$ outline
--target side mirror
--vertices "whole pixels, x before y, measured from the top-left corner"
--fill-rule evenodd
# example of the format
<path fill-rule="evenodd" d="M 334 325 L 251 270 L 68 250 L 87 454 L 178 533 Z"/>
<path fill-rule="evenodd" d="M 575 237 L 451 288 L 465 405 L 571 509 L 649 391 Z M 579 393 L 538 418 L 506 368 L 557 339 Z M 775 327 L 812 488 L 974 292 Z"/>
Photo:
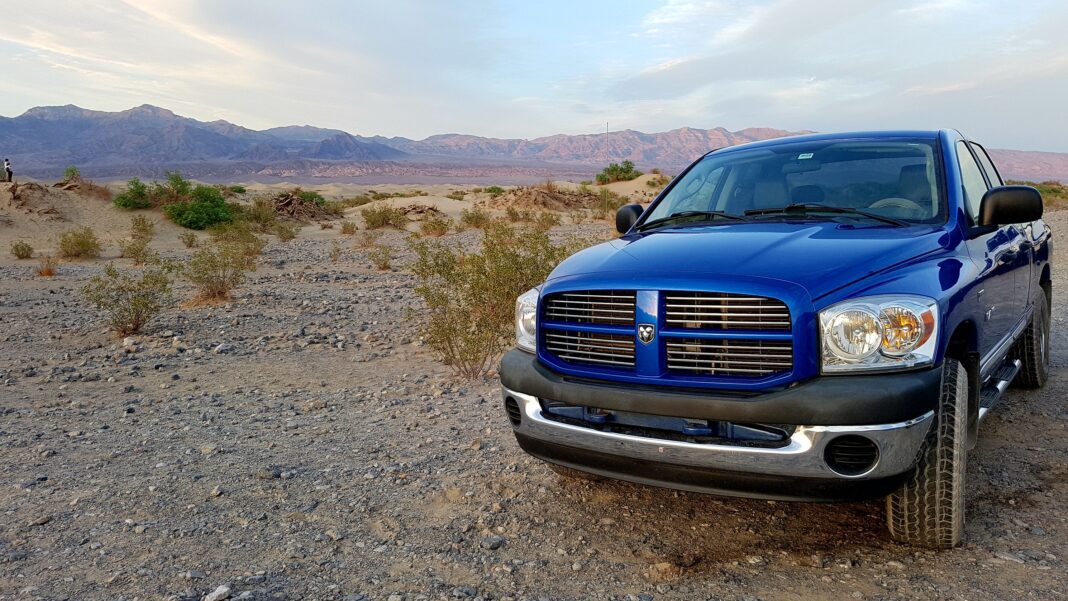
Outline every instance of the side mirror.
<path fill-rule="evenodd" d="M 1034 187 L 1018 185 L 1011 185 L 992 188 L 986 192 L 981 200 L 978 226 L 994 226 L 1030 222 L 1041 218 L 1043 214 L 1043 203 L 1040 193 Z"/>
<path fill-rule="evenodd" d="M 623 206 L 617 211 L 616 220 L 616 229 L 621 234 L 628 232 L 641 216 L 644 210 L 640 204 L 628 204 Z"/>

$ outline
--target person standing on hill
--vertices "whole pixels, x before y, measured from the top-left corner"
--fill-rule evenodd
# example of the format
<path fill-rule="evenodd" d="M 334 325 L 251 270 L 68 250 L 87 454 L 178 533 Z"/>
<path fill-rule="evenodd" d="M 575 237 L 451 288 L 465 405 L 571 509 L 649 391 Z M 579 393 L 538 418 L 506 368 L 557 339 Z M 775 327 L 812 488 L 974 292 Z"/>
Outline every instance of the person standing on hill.
<path fill-rule="evenodd" d="M 3 181 L 9 182 L 13 181 L 13 172 L 10 165 L 10 160 L 5 157 L 3 167 Z"/>

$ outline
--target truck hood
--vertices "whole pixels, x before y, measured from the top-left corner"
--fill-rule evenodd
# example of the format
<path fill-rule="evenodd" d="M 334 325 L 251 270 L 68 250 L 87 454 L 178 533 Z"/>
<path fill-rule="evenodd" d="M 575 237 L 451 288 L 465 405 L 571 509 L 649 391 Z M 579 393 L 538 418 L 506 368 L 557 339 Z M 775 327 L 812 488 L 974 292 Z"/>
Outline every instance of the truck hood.
<path fill-rule="evenodd" d="M 675 275 L 702 275 L 726 281 L 738 276 L 785 281 L 803 287 L 813 299 L 910 259 L 943 249 L 950 238 L 945 230 L 929 226 L 903 227 L 875 226 L 863 227 L 833 222 L 786 222 L 736 223 L 662 230 L 629 236 L 588 248 L 566 259 L 549 276 L 549 282 L 577 276 L 597 275 L 617 278 L 623 275 L 637 287 L 657 287 L 657 280 Z"/>

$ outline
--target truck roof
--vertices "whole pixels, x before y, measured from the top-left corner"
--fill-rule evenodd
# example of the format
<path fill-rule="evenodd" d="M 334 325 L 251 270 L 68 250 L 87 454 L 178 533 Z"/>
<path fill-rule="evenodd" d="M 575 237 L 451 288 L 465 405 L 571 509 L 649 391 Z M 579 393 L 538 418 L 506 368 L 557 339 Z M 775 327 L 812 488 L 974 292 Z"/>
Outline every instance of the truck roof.
<path fill-rule="evenodd" d="M 710 152 L 728 152 L 738 150 L 770 147 L 801 142 L 829 140 L 864 139 L 890 139 L 901 138 L 924 139 L 937 139 L 940 134 L 940 130 L 874 130 L 872 131 L 864 131 L 829 133 L 818 133 L 775 138 L 716 149 Z"/>

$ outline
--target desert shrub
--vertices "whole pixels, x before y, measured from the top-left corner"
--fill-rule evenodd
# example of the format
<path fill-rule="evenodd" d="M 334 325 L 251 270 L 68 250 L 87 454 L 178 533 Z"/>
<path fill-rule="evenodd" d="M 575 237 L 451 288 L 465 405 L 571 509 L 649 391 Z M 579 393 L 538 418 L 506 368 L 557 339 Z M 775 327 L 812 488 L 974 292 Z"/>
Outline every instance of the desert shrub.
<path fill-rule="evenodd" d="M 233 217 L 233 210 L 226 202 L 221 193 L 217 188 L 211 186 L 197 185 L 188 195 L 188 200 L 182 200 L 165 205 L 164 211 L 168 218 L 178 225 L 189 229 L 202 230 L 215 225 L 232 221 Z"/>
<path fill-rule="evenodd" d="M 38 269 L 36 271 L 37 275 L 45 277 L 52 277 L 57 273 L 58 261 L 50 255 L 46 255 L 40 258 Z"/>
<path fill-rule="evenodd" d="M 183 270 L 185 276 L 197 289 L 197 301 L 212 301 L 228 299 L 232 290 L 244 281 L 245 273 L 254 267 L 254 263 L 250 263 L 244 249 L 238 245 L 228 244 L 221 244 L 216 246 L 202 249 L 193 255 Z"/>
<path fill-rule="evenodd" d="M 228 190 L 234 194 L 242 194 L 246 193 L 246 189 L 243 185 L 237 184 L 232 185 L 228 186 Z"/>
<path fill-rule="evenodd" d="M 11 243 L 11 253 L 18 259 L 28 259 L 32 257 L 34 250 L 32 246 L 28 242 L 22 241 L 15 241 Z"/>
<path fill-rule="evenodd" d="M 358 248 L 370 248 L 376 246 L 382 235 L 382 231 L 372 230 L 362 231 L 357 238 L 355 246 Z"/>
<path fill-rule="evenodd" d="M 533 220 L 533 224 L 535 228 L 542 231 L 546 231 L 561 224 L 561 219 L 559 215 L 551 212 L 544 211 L 538 213 Z"/>
<path fill-rule="evenodd" d="M 659 190 L 666 186 L 672 180 L 667 176 L 662 174 L 654 170 L 654 177 L 652 177 L 645 182 L 647 187 Z"/>
<path fill-rule="evenodd" d="M 150 240 L 143 238 L 133 238 L 119 242 L 120 258 L 130 258 L 135 265 L 143 265 L 153 259 L 156 255 L 148 246 Z"/>
<path fill-rule="evenodd" d="M 628 202 L 627 198 L 613 192 L 606 188 L 602 188 L 597 198 L 593 200 L 590 204 L 591 209 L 601 218 L 606 219 L 613 219 L 618 209 Z"/>
<path fill-rule="evenodd" d="M 427 304 L 427 317 L 422 329 L 429 346 L 441 356 L 445 363 L 462 376 L 472 378 L 480 376 L 512 341 L 515 299 L 519 295 L 542 282 L 556 264 L 575 250 L 576 244 L 555 245 L 544 231 L 519 231 L 508 225 L 496 223 L 486 229 L 480 252 L 469 254 L 445 244 L 421 239 L 410 239 L 408 243 L 417 256 L 412 269 L 419 280 L 416 291 Z"/>
<path fill-rule="evenodd" d="M 209 233 L 217 244 L 235 247 L 241 250 L 246 257 L 252 259 L 261 254 L 266 245 L 266 241 L 255 234 L 247 223 L 239 221 L 217 225 L 209 229 Z"/>
<path fill-rule="evenodd" d="M 427 236 L 439 237 L 447 234 L 453 225 L 453 220 L 445 216 L 432 214 L 425 219 L 420 225 L 420 232 Z"/>
<path fill-rule="evenodd" d="M 149 189 L 149 196 L 153 206 L 162 206 L 178 202 L 183 202 L 189 199 L 196 191 L 191 182 L 183 178 L 180 172 L 166 172 L 166 178 L 164 182 L 157 182 Z M 209 186 L 196 186 L 202 188 L 210 189 L 222 198 L 221 192 L 216 188 Z"/>
<path fill-rule="evenodd" d="M 150 208 L 152 205 L 147 186 L 140 179 L 135 177 L 128 181 L 126 190 L 120 193 L 114 197 L 113 202 L 116 207 L 132 210 Z"/>
<path fill-rule="evenodd" d="M 513 223 L 518 223 L 521 221 L 534 221 L 534 213 L 526 209 L 519 209 L 515 207 L 508 207 L 504 209 L 504 217 Z"/>
<path fill-rule="evenodd" d="M 344 215 L 344 210 L 349 207 L 342 201 L 326 201 L 322 206 L 327 213 L 333 216 L 339 217 Z"/>
<path fill-rule="evenodd" d="M 493 198 L 501 195 L 506 191 L 502 187 L 498 186 L 491 186 L 484 189 L 485 192 L 490 194 Z"/>
<path fill-rule="evenodd" d="M 361 210 L 361 214 L 368 229 L 377 229 L 390 226 L 399 229 L 406 229 L 409 220 L 402 209 L 386 206 L 379 206 L 377 207 L 368 207 Z"/>
<path fill-rule="evenodd" d="M 297 237 L 300 227 L 297 225 L 290 222 L 279 221 L 275 224 L 273 232 L 282 242 L 287 242 Z"/>
<path fill-rule="evenodd" d="M 620 163 L 611 163 L 606 167 L 595 177 L 598 184 L 606 184 L 621 181 L 630 181 L 642 175 L 642 172 L 635 170 L 633 162 L 625 160 Z"/>
<path fill-rule="evenodd" d="M 104 274 L 95 276 L 82 288 L 82 295 L 90 304 L 107 313 L 109 325 L 119 337 L 137 333 L 170 302 L 172 283 L 170 275 L 165 268 L 156 267 L 140 271 L 140 277 L 120 272 L 110 263 L 105 269 Z"/>
<path fill-rule="evenodd" d="M 557 186 L 555 182 L 551 179 L 546 179 L 542 186 L 545 191 L 549 193 L 555 193 L 557 190 Z"/>
<path fill-rule="evenodd" d="M 464 226 L 482 229 L 488 226 L 493 220 L 489 212 L 479 207 L 473 207 L 469 209 L 464 209 L 461 213 L 460 221 Z"/>
<path fill-rule="evenodd" d="M 228 205 L 233 221 L 246 221 L 253 230 L 262 233 L 270 232 L 278 218 L 273 199 L 265 196 L 256 196 L 249 205 L 231 201 Z"/>
<path fill-rule="evenodd" d="M 339 261 L 343 253 L 342 247 L 336 240 L 332 240 L 331 245 L 330 254 L 331 262 L 336 263 Z"/>
<path fill-rule="evenodd" d="M 142 215 L 136 215 L 131 218 L 130 233 L 132 239 L 137 239 L 150 240 L 154 237 L 155 229 L 155 225 L 153 221 Z"/>
<path fill-rule="evenodd" d="M 319 225 L 321 230 L 334 229 L 334 224 L 331 222 L 327 222 L 323 221 L 325 222 L 320 222 Z"/>
<path fill-rule="evenodd" d="M 459 201 L 463 201 L 466 194 L 464 191 L 460 191 L 452 191 L 446 195 L 447 198 Z"/>
<path fill-rule="evenodd" d="M 390 270 L 390 262 L 392 258 L 392 252 L 390 247 L 382 245 L 374 245 L 368 252 L 368 258 L 376 269 L 382 271 Z"/>
<path fill-rule="evenodd" d="M 341 233 L 345 235 L 354 235 L 358 229 L 356 223 L 346 220 L 341 222 Z"/>
<path fill-rule="evenodd" d="M 85 227 L 80 229 L 70 230 L 62 234 L 59 241 L 60 253 L 63 258 L 98 258 L 102 251 L 102 246 L 95 233 L 90 227 Z"/>
<path fill-rule="evenodd" d="M 579 184 L 579 185 L 577 190 L 579 194 L 584 195 L 592 195 L 593 191 L 590 186 L 589 182 L 583 182 Z"/>
<path fill-rule="evenodd" d="M 483 188 L 473 188 L 471 191 L 471 193 L 476 194 L 481 193 L 483 192 Z"/>
<path fill-rule="evenodd" d="M 196 248 L 199 244 L 199 238 L 192 232 L 182 232 L 179 236 L 180 240 L 186 248 Z"/>
<path fill-rule="evenodd" d="M 71 165 L 65 168 L 63 177 L 64 181 L 69 181 L 81 180 L 81 175 L 80 170 L 77 166 Z"/>

